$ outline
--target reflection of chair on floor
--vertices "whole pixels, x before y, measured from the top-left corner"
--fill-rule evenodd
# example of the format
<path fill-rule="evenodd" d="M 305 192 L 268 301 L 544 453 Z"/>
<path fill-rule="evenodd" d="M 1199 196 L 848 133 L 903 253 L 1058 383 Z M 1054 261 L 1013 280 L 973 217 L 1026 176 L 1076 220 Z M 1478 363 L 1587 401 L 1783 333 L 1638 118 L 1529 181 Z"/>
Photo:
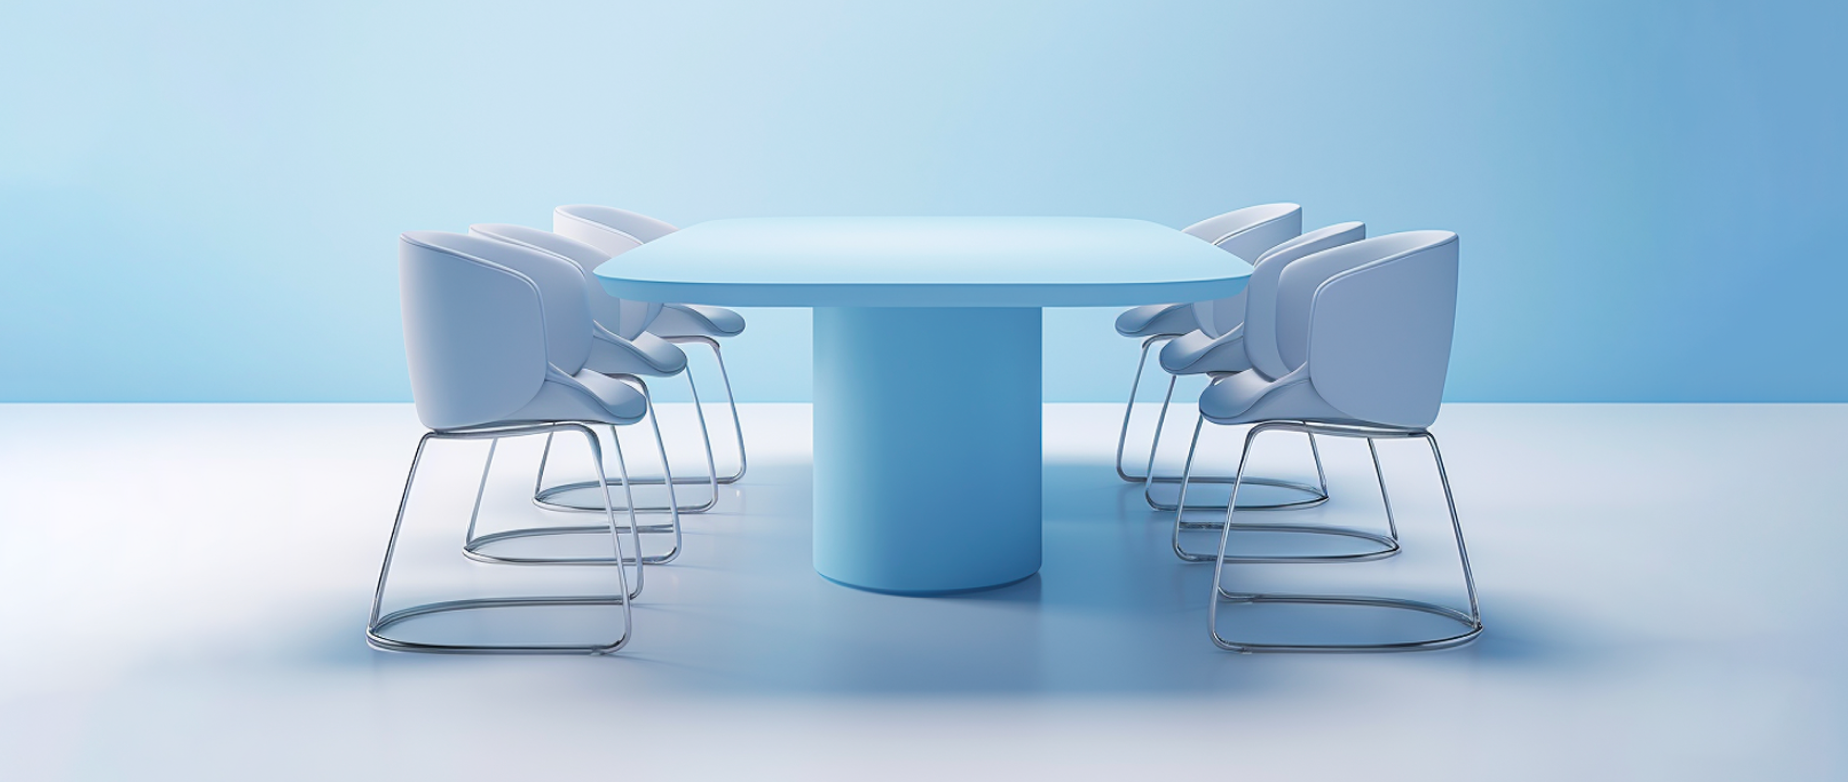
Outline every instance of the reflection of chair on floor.
<path fill-rule="evenodd" d="M 589 424 L 630 425 L 649 417 L 649 400 L 634 387 L 582 367 L 589 354 L 590 317 L 579 288 L 576 300 L 514 268 L 564 262 L 539 253 L 479 237 L 421 231 L 404 234 L 400 242 L 401 294 L 406 345 L 415 404 L 420 420 L 432 430 L 419 439 L 383 561 L 367 627 L 368 643 L 383 650 L 464 653 L 608 653 L 621 649 L 632 636 L 631 604 L 642 588 L 641 544 L 633 499 L 629 496 L 627 525 L 618 525 L 603 466 L 599 441 Z M 613 572 L 614 591 L 584 595 L 490 597 L 444 600 L 384 611 L 406 511 L 425 449 L 432 440 L 490 439 L 489 461 L 500 438 L 574 431 L 585 436 L 605 498 L 605 525 L 524 529 L 512 536 L 583 534 L 608 537 L 610 556 L 565 558 L 495 557 L 481 551 L 491 541 L 473 536 L 486 486 L 486 468 L 474 502 L 464 549 L 470 559 L 494 563 L 586 567 Z M 573 644 L 468 644 L 408 640 L 390 632 L 420 618 L 455 612 L 507 611 L 552 606 L 618 606 L 622 606 L 621 632 L 613 639 Z M 619 478 L 627 476 L 619 442 L 615 448 Z M 635 553 L 624 553 L 624 532 Z"/>
<path fill-rule="evenodd" d="M 644 376 L 661 377 L 684 376 L 695 400 L 699 395 L 684 354 L 678 347 L 644 331 L 650 308 L 658 309 L 660 305 L 615 299 L 595 284 L 591 271 L 611 256 L 595 248 L 544 230 L 510 224 L 478 224 L 470 227 L 470 233 L 556 256 L 578 267 L 593 318 L 592 347 L 586 368 L 637 384 L 646 395 Z M 544 487 L 545 468 L 550 459 L 552 438 L 548 437 L 535 481 L 534 502 L 556 510 L 602 511 L 595 482 L 581 481 Z M 706 476 L 673 478 L 675 484 L 708 484 L 711 493 L 703 503 L 677 507 L 680 512 L 696 513 L 711 509 L 717 501 L 717 473 L 702 406 L 694 405 L 705 457 Z M 664 463 L 663 479 L 630 478 L 635 485 L 659 484 L 671 476 L 671 468 Z M 569 494 L 576 492 L 590 494 L 591 502 L 572 503 Z M 640 508 L 649 511 L 667 510 L 664 506 Z M 611 436 L 618 436 L 613 426 Z"/>
<path fill-rule="evenodd" d="M 1247 287 L 1235 296 L 1193 305 L 1200 329 L 1171 340 L 1160 352 L 1159 363 L 1170 376 L 1150 450 L 1144 494 L 1150 505 L 1160 510 L 1174 510 L 1176 505 L 1159 501 L 1152 490 L 1155 484 L 1179 484 L 1179 476 L 1163 477 L 1155 475 L 1155 459 L 1178 378 L 1182 376 L 1205 375 L 1215 378 L 1253 368 L 1245 346 L 1245 324 L 1247 309 L 1266 323 L 1273 315 L 1276 284 L 1285 267 L 1303 257 L 1365 238 L 1365 224 L 1351 221 L 1320 228 L 1268 249 L 1255 263 Z M 1326 478 L 1313 434 L 1307 438 L 1317 477 L 1315 486 L 1268 477 L 1245 477 L 1243 484 L 1276 487 L 1301 497 L 1270 502 L 1249 501 L 1239 507 L 1252 510 L 1276 510 L 1316 506 L 1328 500 Z M 1191 475 L 1190 483 L 1231 483 L 1230 476 Z M 1223 508 L 1223 504 L 1203 503 L 1191 507 L 1205 509 Z"/>
<path fill-rule="evenodd" d="M 1482 623 L 1461 528 L 1437 444 L 1428 429 L 1439 411 L 1454 327 L 1458 262 L 1457 235 L 1442 231 L 1415 231 L 1364 240 L 1311 255 L 1285 267 L 1278 285 L 1273 329 L 1253 328 L 1262 319 L 1248 313 L 1246 342 L 1255 368 L 1220 378 L 1200 397 L 1200 416 L 1187 462 L 1190 470 L 1203 423 L 1226 425 L 1255 424 L 1248 433 L 1231 491 L 1235 502 L 1253 441 L 1264 432 L 1277 430 L 1367 439 L 1388 521 L 1388 535 L 1344 528 L 1234 522 L 1236 506 L 1228 507 L 1216 554 L 1204 556 L 1183 550 L 1177 516 L 1174 547 L 1183 558 L 1215 561 L 1209 628 L 1214 644 L 1236 651 L 1347 651 L 1433 649 L 1465 643 L 1481 633 Z M 1424 439 L 1429 446 L 1443 487 L 1468 602 L 1467 611 L 1424 601 L 1384 597 L 1230 591 L 1223 585 L 1230 565 L 1261 562 L 1322 562 L 1379 558 L 1399 551 L 1399 535 L 1374 441 L 1382 439 Z M 1419 612 L 1462 624 L 1462 632 L 1406 641 L 1329 644 L 1232 640 L 1220 633 L 1220 603 L 1332 605 Z M 1239 555 L 1231 542 L 1235 532 L 1307 533 L 1365 539 L 1383 547 L 1357 554 L 1277 556 Z"/>
<path fill-rule="evenodd" d="M 1301 233 L 1301 208 L 1296 204 L 1278 203 L 1253 206 L 1235 210 L 1189 225 L 1183 232 L 1209 242 L 1246 261 L 1254 261 L 1267 250 Z M 1128 432 L 1146 359 L 1153 345 L 1178 337 L 1201 328 L 1192 302 L 1137 306 L 1118 315 L 1115 326 L 1119 335 L 1143 340 L 1117 445 L 1116 470 L 1122 481 L 1143 482 L 1147 474 L 1135 475 L 1126 470 L 1124 461 Z"/>
<path fill-rule="evenodd" d="M 739 466 L 736 472 L 716 478 L 719 483 L 730 484 L 742 478 L 748 466 L 743 433 L 719 340 L 741 334 L 746 325 L 743 317 L 734 310 L 713 306 L 669 303 L 655 306 L 649 312 L 646 327 L 648 333 L 675 344 L 697 343 L 706 346 L 712 353 L 716 362 L 735 434 Z M 599 205 L 565 205 L 554 209 L 553 228 L 556 233 L 592 246 L 612 256 L 618 256 L 624 252 L 677 231 L 676 226 L 633 212 Z"/>

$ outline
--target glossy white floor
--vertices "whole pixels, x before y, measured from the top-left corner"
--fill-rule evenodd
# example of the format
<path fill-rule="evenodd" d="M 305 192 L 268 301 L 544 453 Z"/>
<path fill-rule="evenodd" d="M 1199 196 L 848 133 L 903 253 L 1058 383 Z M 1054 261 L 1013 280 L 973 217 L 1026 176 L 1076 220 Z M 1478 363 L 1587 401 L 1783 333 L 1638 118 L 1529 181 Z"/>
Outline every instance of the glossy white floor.
<path fill-rule="evenodd" d="M 950 598 L 912 599 L 857 592 L 822 581 L 808 566 L 808 408 L 747 406 L 752 471 L 708 515 L 689 517 L 685 556 L 648 574 L 633 645 L 614 658 L 443 657 L 372 652 L 360 635 L 382 548 L 419 427 L 409 406 L 0 405 L 0 657 L 0 779 L 534 779 L 553 774 L 776 778 L 1137 778 L 1192 770 L 1244 778 L 1493 779 L 1839 779 L 1848 774 L 1848 673 L 1838 661 L 1844 635 L 1848 406 L 1448 406 L 1439 424 L 1489 627 L 1477 645 L 1430 654 L 1248 657 L 1214 650 L 1204 632 L 1208 569 L 1172 558 L 1164 519 L 1111 474 L 1114 409 L 1072 404 L 1047 408 L 1045 564 L 1039 576 L 1011 588 Z M 1400 559 L 1274 574 L 1334 585 L 1362 577 L 1442 592 L 1454 574 L 1429 457 L 1414 443 L 1382 448 L 1409 549 Z M 431 562 L 451 559 L 485 446 L 449 443 L 431 455 L 411 520 Z M 1376 525 L 1378 498 L 1361 444 L 1335 440 L 1325 447 L 1336 501 L 1302 518 Z M 503 449 L 484 513 L 540 519 L 520 495 L 532 450 Z M 457 568 L 478 587 L 552 576 L 532 570 L 446 562 L 404 572 L 409 584 Z M 1305 472 L 1293 442 L 1263 460 L 1270 473 Z"/>

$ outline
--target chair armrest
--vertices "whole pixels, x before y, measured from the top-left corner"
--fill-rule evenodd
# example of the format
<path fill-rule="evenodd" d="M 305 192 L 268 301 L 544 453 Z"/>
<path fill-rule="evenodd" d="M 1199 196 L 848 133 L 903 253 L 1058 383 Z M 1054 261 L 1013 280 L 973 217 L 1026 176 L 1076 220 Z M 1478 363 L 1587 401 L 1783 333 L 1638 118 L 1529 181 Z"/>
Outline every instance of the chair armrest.
<path fill-rule="evenodd" d="M 593 329 L 592 348 L 585 367 L 604 374 L 622 374 L 660 376 L 675 375 L 686 368 L 686 356 L 679 348 L 657 337 L 646 333 L 639 335 L 636 340 L 626 340 L 597 324 Z"/>
<path fill-rule="evenodd" d="M 1199 323 L 1192 310 L 1192 302 L 1137 306 L 1119 314 L 1114 326 L 1120 335 L 1131 337 L 1145 337 L 1160 334 L 1181 334 L 1199 329 Z"/>
<path fill-rule="evenodd" d="M 1251 363 L 1243 348 L 1244 331 L 1242 324 L 1229 332 L 1217 337 L 1207 337 L 1203 331 L 1191 332 L 1170 342 L 1162 349 L 1159 358 L 1163 370 L 1178 375 L 1236 372 L 1251 369 Z"/>
<path fill-rule="evenodd" d="M 727 308 L 699 305 L 677 304 L 665 304 L 646 327 L 649 333 L 665 338 L 704 337 L 723 338 L 737 335 L 745 329 L 745 321 L 741 315 Z"/>
<path fill-rule="evenodd" d="M 609 406 L 592 390 L 570 374 L 566 373 L 558 367 L 548 362 L 545 382 L 554 383 L 582 395 L 598 409 L 605 409 Z"/>

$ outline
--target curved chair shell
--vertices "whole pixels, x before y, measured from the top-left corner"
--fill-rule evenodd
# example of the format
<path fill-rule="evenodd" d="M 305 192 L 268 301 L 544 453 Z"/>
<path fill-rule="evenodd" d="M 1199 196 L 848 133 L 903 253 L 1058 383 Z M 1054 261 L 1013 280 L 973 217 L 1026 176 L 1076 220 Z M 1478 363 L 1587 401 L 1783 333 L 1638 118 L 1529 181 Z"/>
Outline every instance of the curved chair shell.
<path fill-rule="evenodd" d="M 677 231 L 673 225 L 641 214 L 606 206 L 580 204 L 557 207 L 554 212 L 554 231 L 608 253 L 613 257 Z M 649 311 L 647 331 L 667 339 L 734 337 L 745 329 L 744 317 L 731 310 L 708 305 L 667 304 L 657 305 Z"/>
<path fill-rule="evenodd" d="M 571 261 L 581 268 L 593 290 L 589 295 L 593 316 L 597 322 L 613 333 L 625 339 L 633 340 L 644 331 L 663 306 L 659 303 L 619 299 L 607 294 L 596 283 L 593 273 L 596 267 L 609 260 L 612 255 L 592 245 L 555 233 L 525 226 L 495 223 L 470 225 L 470 233 L 551 253 Z"/>
<path fill-rule="evenodd" d="M 1301 232 L 1301 207 L 1295 204 L 1278 203 L 1253 206 L 1231 211 L 1190 225 L 1182 231 L 1214 244 L 1247 261 L 1255 261 L 1265 250 Z M 1182 334 L 1201 328 L 1192 303 L 1146 305 L 1131 308 L 1120 315 L 1116 322 L 1117 333 L 1127 337 L 1143 337 L 1161 334 Z"/>
<path fill-rule="evenodd" d="M 1182 232 L 1203 239 L 1249 262 L 1255 262 L 1266 250 L 1301 233 L 1301 206 L 1289 203 L 1273 203 L 1241 208 L 1196 223 L 1184 228 Z M 1197 303 L 1147 305 L 1130 309 L 1118 317 L 1117 330 L 1123 336 L 1140 337 L 1158 334 L 1183 334 L 1204 327 L 1198 316 L 1202 312 Z"/>
<path fill-rule="evenodd" d="M 540 366 L 540 382 L 521 406 L 487 421 L 578 421 L 625 424 L 641 420 L 646 409 L 645 398 L 624 383 L 606 384 L 602 375 L 583 370 L 591 354 L 593 326 L 582 271 L 574 264 L 552 254 L 478 236 L 429 231 L 405 233 L 402 244 L 422 248 L 453 259 L 471 261 L 523 282 L 536 294 L 539 318 L 535 321 L 515 320 L 521 313 L 469 306 L 467 318 L 511 330 L 529 329 L 528 322 L 538 323 L 543 345 L 535 354 Z M 423 337 L 449 341 L 455 352 L 475 349 L 455 335 L 419 334 Z M 407 309 L 407 324 L 418 315 Z M 407 325 L 407 340 L 413 326 Z"/>
<path fill-rule="evenodd" d="M 1440 406 L 1453 339 L 1458 279 L 1459 241 L 1453 232 L 1422 231 L 1400 236 L 1430 243 L 1334 277 L 1319 286 L 1310 320 L 1306 358 L 1311 384 L 1322 398 L 1351 419 L 1409 429 L 1425 429 L 1435 420 Z"/>
<path fill-rule="evenodd" d="M 546 231 L 511 224 L 478 224 L 470 227 L 470 233 L 558 257 L 577 266 L 594 322 L 611 333 L 602 339 L 592 338 L 591 356 L 585 364 L 599 372 L 661 376 L 677 374 L 686 367 L 687 360 L 683 351 L 662 339 L 642 330 L 661 305 L 616 299 L 602 292 L 589 273 L 605 256 L 595 248 Z M 635 336 L 626 336 L 607 325 L 616 320 L 625 321 Z M 621 341 L 608 340 L 612 334 Z"/>
<path fill-rule="evenodd" d="M 1280 277 L 1276 299 L 1276 345 L 1279 357 L 1291 371 L 1303 365 L 1307 359 L 1312 313 L 1322 286 L 1339 274 L 1354 271 L 1366 265 L 1388 263 L 1417 252 L 1428 251 L 1445 242 L 1455 242 L 1455 234 L 1441 231 L 1416 231 L 1392 234 L 1339 247 L 1301 259 L 1285 267 Z M 1421 299 L 1414 298 L 1403 303 L 1408 307 L 1418 306 Z"/>
<path fill-rule="evenodd" d="M 1249 262 L 1254 261 L 1265 251 L 1282 242 L 1301 233 L 1301 206 L 1291 203 L 1275 203 L 1246 207 L 1203 220 L 1184 228 L 1183 232 L 1203 239 Z"/>
<path fill-rule="evenodd" d="M 1165 346 L 1160 357 L 1163 369 L 1173 374 L 1197 374 L 1207 372 L 1237 372 L 1253 367 L 1245 347 L 1230 344 L 1245 340 L 1244 325 L 1248 308 L 1253 312 L 1252 319 L 1267 328 L 1274 316 L 1274 293 L 1276 284 L 1285 267 L 1304 257 L 1365 238 L 1365 225 L 1357 221 L 1325 227 L 1287 241 L 1268 251 L 1256 262 L 1246 290 L 1233 297 L 1195 304 L 1196 316 L 1201 323 L 1200 331 L 1184 335 Z M 1260 291 L 1255 299 L 1249 295 L 1253 287 Z"/>
<path fill-rule="evenodd" d="M 584 274 L 578 266 L 556 255 L 478 236 L 454 235 L 445 239 L 450 245 L 467 247 L 487 259 L 520 273 L 533 281 L 539 290 L 547 329 L 547 361 L 570 375 L 582 369 L 591 351 L 593 318 Z"/>
<path fill-rule="evenodd" d="M 1253 263 L 1253 276 L 1259 274 L 1260 267 L 1276 265 L 1276 269 L 1270 273 L 1280 272 L 1281 266 L 1311 254 L 1366 238 L 1365 224 L 1360 222 L 1344 222 L 1320 228 L 1284 241 L 1266 250 Z M 1245 322 L 1249 283 L 1247 289 L 1231 297 L 1195 303 L 1195 315 L 1203 332 L 1212 337 L 1225 335 Z"/>
<path fill-rule="evenodd" d="M 588 204 L 558 206 L 554 211 L 554 232 L 597 247 L 614 256 L 647 242 L 655 240 L 678 230 L 675 226 L 648 216 L 612 207 Z"/>
<path fill-rule="evenodd" d="M 433 232 L 404 233 L 400 242 L 400 277 L 404 335 L 414 402 L 421 423 L 435 431 L 453 430 L 500 421 L 533 400 L 546 378 L 546 341 L 539 290 L 534 282 L 488 261 L 441 248 Z M 482 311 L 499 313 L 504 317 L 482 318 Z"/>
<path fill-rule="evenodd" d="M 1281 377 L 1301 365 L 1307 338 L 1307 309 L 1314 294 L 1314 287 L 1298 284 L 1292 291 L 1284 288 L 1286 278 L 1295 280 L 1324 279 L 1336 272 L 1368 259 L 1376 259 L 1393 247 L 1404 245 L 1407 240 L 1400 234 L 1344 244 L 1307 254 L 1283 264 L 1267 263 L 1264 269 L 1255 271 L 1247 288 L 1248 296 L 1244 326 L 1246 346 L 1252 365 L 1272 378 Z"/>
<path fill-rule="evenodd" d="M 1227 377 L 1207 389 L 1200 398 L 1201 415 L 1218 424 L 1236 424 L 1267 420 L 1324 421 L 1414 429 L 1429 426 L 1439 406 L 1454 327 L 1458 249 L 1457 235 L 1446 231 L 1413 231 L 1368 239 L 1307 256 L 1285 267 L 1277 285 L 1274 329 L 1261 328 L 1255 312 L 1248 316 L 1246 343 L 1255 371 Z"/>

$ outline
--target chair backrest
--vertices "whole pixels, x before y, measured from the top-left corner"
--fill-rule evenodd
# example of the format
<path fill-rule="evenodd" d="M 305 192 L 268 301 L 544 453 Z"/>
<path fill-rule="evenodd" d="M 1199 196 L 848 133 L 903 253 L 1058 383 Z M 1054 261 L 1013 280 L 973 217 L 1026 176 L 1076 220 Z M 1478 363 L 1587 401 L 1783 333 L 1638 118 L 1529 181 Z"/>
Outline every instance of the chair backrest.
<path fill-rule="evenodd" d="M 1323 400 L 1357 420 L 1421 429 L 1433 423 L 1440 408 L 1454 334 L 1459 268 L 1459 239 L 1448 231 L 1417 231 L 1415 248 L 1339 275 L 1325 282 L 1315 296 L 1309 332 L 1309 370 L 1312 384 Z"/>
<path fill-rule="evenodd" d="M 1292 371 L 1307 361 L 1311 317 L 1315 299 L 1322 285 L 1336 276 L 1359 268 L 1421 251 L 1456 239 L 1453 233 L 1442 231 L 1410 231 L 1382 236 L 1342 246 L 1306 257 L 1286 266 L 1281 274 L 1275 301 L 1276 347 L 1285 366 Z"/>
<path fill-rule="evenodd" d="M 590 287 L 587 292 L 593 318 L 605 328 L 623 338 L 632 340 L 641 334 L 661 309 L 662 304 L 619 299 L 609 295 L 597 282 L 594 273 L 596 267 L 609 259 L 610 255 L 592 246 L 549 231 L 511 224 L 478 224 L 470 226 L 470 233 L 548 253 L 575 263 L 583 272 Z"/>
<path fill-rule="evenodd" d="M 540 290 L 532 280 L 512 270 L 450 245 L 438 232 L 411 231 L 402 235 L 399 242 L 401 304 L 406 351 L 415 406 L 420 420 L 432 430 L 453 429 L 496 422 L 520 409 L 537 395 L 546 376 L 546 336 Z"/>
<path fill-rule="evenodd" d="M 1440 405 L 1454 329 L 1459 256 L 1457 235 L 1447 231 L 1412 231 L 1369 239 L 1317 253 L 1289 265 L 1283 272 L 1277 299 L 1277 340 L 1282 359 L 1293 367 L 1306 365 L 1315 392 L 1325 401 L 1353 420 L 1410 428 L 1424 428 L 1434 420 Z"/>
<path fill-rule="evenodd" d="M 560 206 L 554 210 L 553 221 L 554 232 L 593 246 L 613 256 L 676 231 L 673 225 L 636 213 L 605 206 L 581 204 Z"/>
<path fill-rule="evenodd" d="M 1195 303 L 1195 316 L 1207 336 L 1217 337 L 1246 322 L 1248 310 L 1255 306 L 1261 319 L 1272 318 L 1275 286 L 1283 268 L 1293 261 L 1326 249 L 1365 239 L 1365 224 L 1358 222 L 1345 222 L 1317 229 L 1288 240 L 1264 252 L 1253 264 L 1253 271 L 1245 290 L 1232 297 Z M 1255 303 L 1250 297 L 1254 285 L 1266 291 Z"/>
<path fill-rule="evenodd" d="M 1289 203 L 1277 203 L 1252 206 L 1232 211 L 1198 222 L 1183 229 L 1184 232 L 1212 243 L 1248 262 L 1254 261 L 1270 248 L 1302 233 L 1301 206 Z"/>
<path fill-rule="evenodd" d="M 588 359 L 592 344 L 593 320 L 589 311 L 588 283 L 583 272 L 576 264 L 549 253 L 479 236 L 428 231 L 424 236 L 426 241 L 441 248 L 464 252 L 509 269 L 530 279 L 539 291 L 546 337 L 546 361 L 567 373 L 577 373 Z"/>
<path fill-rule="evenodd" d="M 1253 367 L 1268 377 L 1278 378 L 1302 366 L 1306 352 L 1308 306 L 1319 282 L 1348 269 L 1385 256 L 1398 240 L 1388 241 L 1388 236 L 1341 245 L 1301 257 L 1280 265 L 1267 263 L 1262 275 L 1255 270 L 1248 288 L 1244 343 Z"/>

